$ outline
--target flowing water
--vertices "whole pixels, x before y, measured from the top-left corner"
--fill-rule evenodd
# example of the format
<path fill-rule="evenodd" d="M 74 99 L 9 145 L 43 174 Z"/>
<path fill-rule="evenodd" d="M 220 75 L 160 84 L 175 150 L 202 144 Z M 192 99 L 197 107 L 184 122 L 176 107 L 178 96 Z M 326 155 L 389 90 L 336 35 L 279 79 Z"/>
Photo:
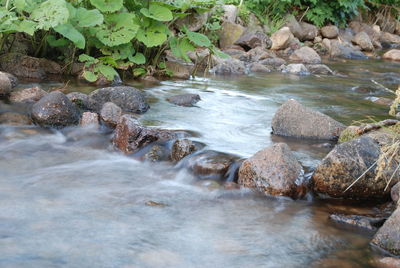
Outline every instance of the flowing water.
<path fill-rule="evenodd" d="M 282 198 L 268 198 L 246 190 L 230 190 L 208 187 L 185 170 L 168 163 L 153 163 L 141 162 L 113 151 L 109 142 L 112 133 L 90 129 L 70 128 L 60 131 L 39 129 L 32 126 L 16 127 L 1 125 L 0 130 L 0 267 L 234 267 L 371 267 L 370 261 L 375 252 L 368 245 L 372 234 L 357 232 L 332 224 L 328 219 L 329 214 L 336 211 L 373 213 L 377 208 L 316 199 L 309 196 L 303 200 L 294 201 Z M 246 157 L 275 142 L 286 141 L 307 170 L 312 170 L 329 150 L 324 144 L 275 137 L 270 134 L 272 117 L 280 104 L 290 98 L 295 98 L 304 104 L 327 114 L 346 124 L 372 116 L 376 119 L 385 118 L 388 107 L 371 103 L 370 97 L 393 97 L 385 88 L 396 89 L 400 81 L 400 64 L 371 60 L 367 61 L 330 62 L 330 66 L 343 76 L 295 76 L 276 73 L 250 76 L 200 78 L 188 81 L 167 81 L 155 84 L 128 83 L 145 90 L 152 108 L 139 118 L 143 124 L 165 128 L 187 130 L 195 134 L 193 140 L 206 144 L 205 148 Z M 174 106 L 164 99 L 179 93 L 198 93 L 202 100 L 194 108 Z M 16 107 L 1 103 L 0 112 L 13 110 L 26 111 L 23 107 Z M 90 92 L 93 88 L 73 85 L 68 91 Z M 58 87 L 57 82 L 42 84 L 43 88 Z"/>

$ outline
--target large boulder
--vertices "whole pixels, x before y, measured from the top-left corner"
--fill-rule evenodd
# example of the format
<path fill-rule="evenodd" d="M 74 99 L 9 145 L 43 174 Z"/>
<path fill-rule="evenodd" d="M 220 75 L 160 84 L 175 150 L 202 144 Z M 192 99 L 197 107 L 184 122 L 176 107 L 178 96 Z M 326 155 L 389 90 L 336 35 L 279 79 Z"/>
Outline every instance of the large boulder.
<path fill-rule="evenodd" d="M 144 94 L 139 90 L 135 88 L 126 86 L 120 86 L 118 87 L 109 87 L 98 89 L 90 93 L 88 103 L 89 108 L 95 111 L 99 112 L 104 104 L 104 103 L 108 102 L 112 102 L 121 108 L 123 111 L 128 112 L 138 113 L 140 114 L 146 112 L 149 108 L 149 106 L 145 99 Z"/>
<path fill-rule="evenodd" d="M 288 196 L 293 198 L 297 198 L 304 193 L 303 178 L 303 171 L 302 167 L 285 143 L 279 143 L 273 145 L 258 152 L 253 156 L 244 161 L 239 170 L 239 176 L 238 183 L 246 187 L 255 188 L 267 195 Z"/>
<path fill-rule="evenodd" d="M 357 21 L 351 21 L 349 25 L 353 33 L 357 34 L 361 32 L 365 32 L 369 37 L 372 40 L 370 41 L 378 40 L 380 36 L 380 31 L 376 31 L 373 26 L 372 26 L 368 24 Z"/>
<path fill-rule="evenodd" d="M 258 30 L 254 31 L 245 31 L 240 37 L 234 44 L 242 47 L 247 50 L 258 47 L 269 48 L 271 47 L 272 43 L 272 42 L 268 36 L 264 33 L 261 31 Z"/>
<path fill-rule="evenodd" d="M 10 94 L 10 98 L 9 98 L 12 103 L 33 103 L 38 101 L 43 97 L 48 94 L 48 93 L 39 87 L 33 87 L 31 88 L 27 88 L 15 91 L 14 91 Z"/>
<path fill-rule="evenodd" d="M 363 136 L 337 145 L 322 161 L 315 171 L 312 177 L 313 187 L 316 192 L 338 198 L 373 199 L 387 197 L 390 191 L 390 187 L 387 187 L 388 176 L 392 174 L 394 170 L 392 167 L 388 167 L 384 175 L 377 179 L 375 164 L 378 159 L 381 152 L 379 144 L 371 137 Z M 396 175 L 392 181 L 392 185 L 398 181 L 399 177 Z M 359 179 L 351 188 L 350 186 L 357 179 Z"/>
<path fill-rule="evenodd" d="M 326 26 L 321 28 L 321 34 L 324 38 L 333 39 L 337 38 L 337 37 L 339 34 L 339 30 L 337 26 L 332 25 L 330 26 Z"/>
<path fill-rule="evenodd" d="M 396 61 L 400 61 L 400 50 L 398 49 L 393 49 L 387 52 L 383 55 L 383 59 Z"/>
<path fill-rule="evenodd" d="M 338 138 L 342 130 L 344 130 L 345 126 L 328 116 L 319 112 L 306 107 L 295 100 L 291 99 L 284 103 L 276 112 L 272 120 L 272 128 L 273 134 L 300 138 L 323 139 L 330 140 L 334 140 Z"/>
<path fill-rule="evenodd" d="M 368 34 L 362 31 L 356 34 L 353 40 L 354 43 L 360 46 L 361 49 L 365 51 L 372 51 L 374 50 L 374 46 Z"/>
<path fill-rule="evenodd" d="M 210 71 L 212 73 L 224 75 L 237 74 L 235 75 L 241 74 L 245 74 L 246 72 L 245 63 L 237 59 L 231 58 L 228 59 L 225 59 L 220 61 L 217 65 L 213 67 Z"/>
<path fill-rule="evenodd" d="M 12 84 L 9 78 L 5 73 L 1 72 L 0 73 L 0 95 L 5 95 L 9 94 L 12 90 Z"/>
<path fill-rule="evenodd" d="M 244 27 L 240 25 L 233 22 L 227 21 L 226 21 L 221 25 L 221 29 L 219 33 L 219 42 L 220 46 L 222 49 L 230 47 L 238 40 L 243 33 L 244 31 Z"/>
<path fill-rule="evenodd" d="M 355 49 L 352 45 L 345 42 L 342 42 L 338 40 L 331 40 L 330 45 L 330 57 L 333 58 L 357 59 L 367 59 L 368 57 L 360 51 Z"/>
<path fill-rule="evenodd" d="M 41 98 L 41 99 L 32 106 L 32 111 L 31 115 L 34 122 L 42 126 L 49 127 L 54 127 L 58 128 L 77 124 L 79 121 L 79 112 L 74 104 L 62 93 L 58 91 L 54 91 Z"/>
<path fill-rule="evenodd" d="M 290 44 L 294 37 L 292 33 L 289 28 L 290 27 L 284 27 L 272 34 L 271 38 L 272 44 L 271 49 L 274 50 L 283 50 L 287 48 Z"/>
<path fill-rule="evenodd" d="M 315 51 L 315 50 L 309 47 L 301 47 L 301 48 L 295 51 L 294 52 L 289 58 L 292 61 L 301 62 L 307 64 L 317 64 L 321 63 L 321 58 Z"/>
<path fill-rule="evenodd" d="M 387 251 L 392 254 L 396 255 L 400 255 L 400 208 L 397 208 L 395 211 L 378 231 L 375 235 L 371 243 L 376 246 L 377 246 Z"/>

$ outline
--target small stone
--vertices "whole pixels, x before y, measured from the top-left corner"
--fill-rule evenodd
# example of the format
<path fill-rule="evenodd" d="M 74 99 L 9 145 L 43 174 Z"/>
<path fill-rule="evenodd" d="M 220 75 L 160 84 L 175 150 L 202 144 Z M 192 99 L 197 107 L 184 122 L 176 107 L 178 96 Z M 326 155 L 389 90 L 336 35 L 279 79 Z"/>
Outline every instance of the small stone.
<path fill-rule="evenodd" d="M 13 91 L 10 96 L 10 101 L 14 103 L 33 103 L 38 101 L 43 97 L 47 95 L 48 93 L 39 87 L 34 87 L 32 88 L 28 88 L 20 90 L 14 91 Z"/>
<path fill-rule="evenodd" d="M 112 128 L 115 128 L 119 121 L 121 116 L 122 116 L 122 109 L 118 106 L 115 104 L 111 102 L 106 102 L 103 106 L 100 112 L 100 118 L 104 121 L 106 125 Z"/>
<path fill-rule="evenodd" d="M 179 161 L 185 157 L 193 153 L 196 149 L 196 148 L 192 141 L 191 141 L 187 139 L 180 139 L 175 141 L 172 147 L 171 157 L 172 161 Z"/>
<path fill-rule="evenodd" d="M 283 72 L 293 74 L 301 75 L 305 75 L 309 74 L 309 72 L 307 68 L 304 64 L 290 64 L 285 67 L 284 66 Z"/>
<path fill-rule="evenodd" d="M 84 127 L 88 126 L 97 127 L 99 126 L 99 117 L 97 113 L 89 112 L 84 112 L 82 115 L 81 122 L 80 120 L 80 125 Z"/>
<path fill-rule="evenodd" d="M 309 47 L 302 47 L 294 52 L 289 58 L 290 60 L 307 64 L 317 64 L 321 63 L 321 58 L 315 51 L 315 50 Z"/>
<path fill-rule="evenodd" d="M 177 95 L 167 98 L 167 102 L 168 100 L 169 102 L 179 106 L 192 107 L 199 101 L 201 100 L 200 96 L 197 94 L 180 94 L 182 95 Z"/>
<path fill-rule="evenodd" d="M 12 84 L 9 78 L 6 74 L 7 73 L 0 72 L 0 95 L 6 95 L 10 93 L 12 89 Z"/>
<path fill-rule="evenodd" d="M 400 61 L 400 50 L 398 49 L 393 49 L 387 52 L 383 55 L 383 59 L 396 61 Z"/>

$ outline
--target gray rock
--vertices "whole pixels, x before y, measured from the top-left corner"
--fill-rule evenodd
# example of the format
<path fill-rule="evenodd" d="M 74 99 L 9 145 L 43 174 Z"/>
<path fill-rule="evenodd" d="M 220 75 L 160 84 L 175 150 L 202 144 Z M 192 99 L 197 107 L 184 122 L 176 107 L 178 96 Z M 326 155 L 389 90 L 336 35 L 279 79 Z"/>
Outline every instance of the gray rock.
<path fill-rule="evenodd" d="M 32 88 L 28 88 L 15 91 L 13 91 L 10 95 L 10 101 L 13 103 L 33 103 L 38 101 L 43 97 L 47 95 L 48 93 L 39 87 L 34 87 Z"/>
<path fill-rule="evenodd" d="M 283 65 L 287 64 L 285 63 L 287 62 L 283 59 L 278 57 L 274 58 L 268 58 L 260 61 L 259 63 L 268 67 L 269 68 L 273 69 L 277 69 Z"/>
<path fill-rule="evenodd" d="M 138 113 L 140 114 L 146 112 L 149 108 L 144 95 L 141 91 L 135 88 L 126 86 L 121 86 L 117 87 L 110 87 L 98 89 L 89 94 L 89 108 L 95 111 L 100 111 L 105 102 L 112 102 L 121 108 L 123 111 L 128 112 Z"/>
<path fill-rule="evenodd" d="M 180 94 L 182 95 L 177 95 L 167 98 L 167 102 L 168 101 L 176 105 L 181 106 L 190 107 L 194 106 L 197 102 L 201 100 L 200 96 L 197 94 Z"/>
<path fill-rule="evenodd" d="M 293 52 L 295 53 L 293 53 L 289 58 L 290 60 L 307 64 L 317 64 L 321 63 L 321 58 L 315 51 L 315 50 L 309 47 L 303 47 Z"/>
<path fill-rule="evenodd" d="M 271 69 L 264 65 L 260 63 L 254 63 L 250 65 L 250 71 L 253 72 L 264 73 L 268 73 L 272 71 Z"/>
<path fill-rule="evenodd" d="M 204 26 L 208 19 L 210 14 L 207 12 L 198 13 L 200 12 L 194 12 L 192 13 L 191 13 L 187 16 L 176 21 L 176 24 L 180 30 L 181 29 L 185 26 L 191 31 L 193 32 L 197 32 L 198 31 Z"/>
<path fill-rule="evenodd" d="M 344 130 L 345 126 L 328 116 L 304 106 L 295 100 L 291 99 L 286 102 L 278 109 L 273 118 L 272 125 L 273 134 L 284 136 L 326 140 L 334 140 L 338 138 L 342 130 Z"/>
<path fill-rule="evenodd" d="M 392 187 L 391 192 L 391 197 L 394 203 L 395 202 L 397 204 L 399 200 L 400 196 L 400 183 L 398 183 Z"/>
<path fill-rule="evenodd" d="M 176 162 L 193 153 L 196 149 L 196 148 L 192 141 L 191 141 L 187 139 L 178 139 L 173 143 L 171 155 L 171 159 Z"/>
<path fill-rule="evenodd" d="M 323 64 L 311 64 L 306 66 L 310 73 L 320 75 L 333 75 L 334 73 L 329 67 Z"/>
<path fill-rule="evenodd" d="M 305 75 L 309 74 L 309 72 L 307 68 L 304 64 L 290 64 L 286 66 L 285 66 L 283 70 L 282 71 L 286 73 L 294 74 L 299 75 Z"/>
<path fill-rule="evenodd" d="M 172 71 L 172 78 L 181 79 L 189 79 L 194 67 L 194 64 L 190 62 L 186 62 L 179 60 L 174 59 L 174 60 L 169 59 L 169 60 L 165 62 L 166 66 L 168 70 Z"/>
<path fill-rule="evenodd" d="M 331 214 L 329 218 L 334 222 L 350 226 L 350 227 L 359 228 L 370 231 L 375 231 L 379 228 L 376 227 L 379 226 L 386 220 L 385 218 L 375 217 L 371 217 L 359 215 L 351 215 L 335 214 Z"/>
<path fill-rule="evenodd" d="M 319 31 L 317 27 L 311 24 L 304 22 L 300 22 L 301 30 L 301 32 L 299 36 L 294 36 L 296 37 L 301 41 L 311 41 L 315 39 L 315 37 L 317 37 L 319 33 Z"/>
<path fill-rule="evenodd" d="M 231 58 L 223 60 L 210 70 L 211 73 L 226 75 L 233 74 L 245 74 L 246 70 L 244 62 L 241 61 L 237 59 Z"/>
<path fill-rule="evenodd" d="M 370 38 L 367 33 L 363 32 L 360 32 L 356 34 L 353 40 L 354 43 L 360 46 L 361 49 L 365 51 L 372 51 L 374 50 L 374 46 Z"/>
<path fill-rule="evenodd" d="M 300 164 L 292 153 L 287 145 L 283 143 L 278 143 L 258 152 L 253 156 L 244 161 L 239 170 L 239 184 L 246 187 L 255 188 L 267 195 L 286 196 L 296 198 L 304 194 L 303 177 L 303 170 Z"/>
<path fill-rule="evenodd" d="M 380 40 L 383 46 L 386 47 L 396 46 L 400 45 L 400 37 L 399 35 L 391 34 L 387 32 L 382 32 L 382 33 L 380 36 Z"/>
<path fill-rule="evenodd" d="M 400 256 L 400 208 L 397 208 L 395 211 L 378 231 L 375 235 L 371 243 L 374 245 L 379 247 L 387 251 L 392 254 Z"/>
<path fill-rule="evenodd" d="M 88 109 L 89 99 L 88 95 L 80 92 L 71 92 L 66 95 L 70 100 L 72 102 L 80 108 L 83 109 Z"/>
<path fill-rule="evenodd" d="M 234 44 L 242 47 L 245 49 L 250 49 L 258 47 L 266 48 L 270 48 L 272 44 L 272 42 L 268 36 L 262 32 L 260 31 L 250 31 L 246 30 L 239 38 Z"/>
<path fill-rule="evenodd" d="M 368 59 L 368 57 L 360 51 L 357 50 L 352 46 L 348 44 L 342 43 L 337 40 L 331 40 L 330 45 L 330 57 L 333 58 L 357 59 Z"/>
<path fill-rule="evenodd" d="M 0 95 L 8 95 L 12 90 L 12 84 L 9 78 L 5 73 L 1 72 L 0 73 Z"/>
<path fill-rule="evenodd" d="M 89 126 L 94 127 L 99 127 L 99 117 L 97 113 L 89 112 L 84 112 L 82 115 L 82 117 L 80 123 L 81 126 L 85 127 Z"/>
<path fill-rule="evenodd" d="M 332 25 L 330 26 L 326 26 L 321 28 L 321 35 L 325 38 L 332 39 L 337 38 L 337 37 L 339 34 L 339 30 L 337 26 Z"/>
<path fill-rule="evenodd" d="M 235 23 L 238 11 L 238 7 L 234 5 L 223 5 L 221 6 L 224 12 L 223 16 L 223 20 Z"/>
<path fill-rule="evenodd" d="M 62 93 L 58 91 L 54 91 L 41 98 L 40 100 L 33 105 L 31 115 L 34 122 L 42 126 L 49 127 L 63 127 L 76 124 L 79 122 L 79 113 L 75 105 Z"/>
<path fill-rule="evenodd" d="M 284 27 L 282 28 L 273 34 L 272 34 L 271 38 L 272 44 L 271 49 L 274 50 L 283 50 L 287 48 L 290 44 L 294 37 L 289 28 L 288 27 Z"/>
<path fill-rule="evenodd" d="M 233 22 L 226 21 L 221 25 L 221 29 L 219 33 L 219 40 L 220 48 L 224 49 L 227 48 L 231 47 L 240 37 L 243 33 L 244 31 L 244 27 L 240 25 Z"/>
<path fill-rule="evenodd" d="M 111 102 L 106 102 L 105 105 L 104 103 L 100 112 L 100 117 L 105 124 L 111 128 L 115 128 L 119 121 L 122 115 L 122 109 L 118 106 L 115 104 Z"/>

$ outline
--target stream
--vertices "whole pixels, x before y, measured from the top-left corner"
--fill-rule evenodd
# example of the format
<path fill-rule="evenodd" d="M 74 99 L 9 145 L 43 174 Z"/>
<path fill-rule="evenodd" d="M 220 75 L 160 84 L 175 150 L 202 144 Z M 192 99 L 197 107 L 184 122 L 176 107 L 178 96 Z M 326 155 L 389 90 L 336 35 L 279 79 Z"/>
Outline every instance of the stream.
<path fill-rule="evenodd" d="M 61 130 L 48 130 L 30 126 L 12 126 L 0 125 L 0 267 L 117 267 L 132 268 L 175 267 L 179 268 L 202 267 L 373 267 L 370 262 L 376 253 L 368 244 L 373 234 L 348 229 L 334 224 L 327 218 L 334 212 L 372 213 L 379 210 L 379 206 L 333 200 L 320 200 L 310 194 L 302 200 L 266 197 L 245 189 L 228 190 L 221 187 L 209 187 L 186 170 L 165 162 L 157 163 L 141 162 L 114 151 L 109 143 L 112 135 L 109 131 L 72 127 Z M 287 142 L 307 172 L 311 171 L 330 150 L 324 142 L 296 140 L 271 135 L 271 120 L 278 107 L 288 99 L 293 98 L 346 124 L 361 120 L 376 120 L 387 118 L 388 107 L 370 102 L 375 97 L 394 98 L 385 88 L 395 90 L 400 83 L 400 63 L 370 60 L 325 62 L 341 76 L 300 76 L 276 73 L 231 77 L 218 77 L 198 78 L 186 81 L 165 81 L 154 84 L 132 81 L 126 83 L 145 91 L 152 109 L 139 118 L 143 124 L 162 128 L 186 130 L 194 134 L 192 140 L 205 144 L 205 149 L 229 153 L 245 158 L 276 142 Z M 202 100 L 194 107 L 180 107 L 169 103 L 165 98 L 182 93 L 198 93 Z M 0 102 L 0 112 L 10 111 L 27 112 L 28 108 Z M 67 87 L 67 92 L 77 91 L 88 93 L 96 88 L 72 83 Z M 39 85 L 44 89 L 62 86 L 60 82 L 50 81 Z M 37 84 L 23 81 L 18 87 L 30 87 Z"/>

